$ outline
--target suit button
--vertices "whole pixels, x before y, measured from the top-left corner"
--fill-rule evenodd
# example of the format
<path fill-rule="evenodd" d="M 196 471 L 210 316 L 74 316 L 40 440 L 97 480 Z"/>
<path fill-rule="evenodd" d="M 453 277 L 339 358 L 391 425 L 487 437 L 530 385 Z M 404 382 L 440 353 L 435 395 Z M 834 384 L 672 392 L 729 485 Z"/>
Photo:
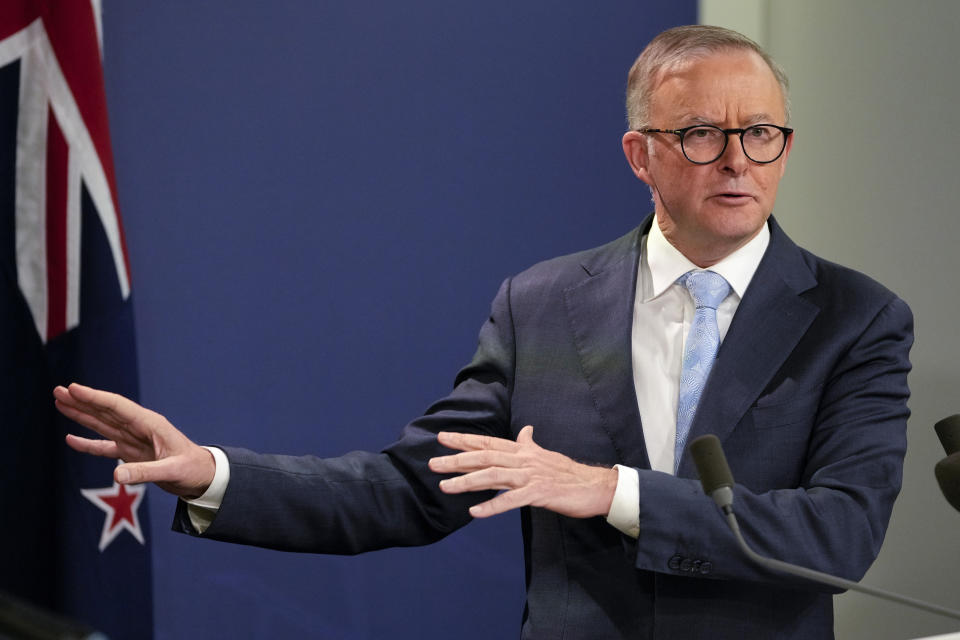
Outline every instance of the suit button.
<path fill-rule="evenodd" d="M 680 564 L 680 570 L 686 572 L 691 571 L 692 561 L 688 558 L 684 558 Z"/>
<path fill-rule="evenodd" d="M 669 559 L 668 563 L 668 567 L 672 570 L 678 570 L 682 559 L 682 557 L 678 555 L 675 555 Z"/>
<path fill-rule="evenodd" d="M 712 563 L 704 561 L 700 566 L 699 570 L 702 575 L 706 575 L 710 573 L 712 569 Z"/>

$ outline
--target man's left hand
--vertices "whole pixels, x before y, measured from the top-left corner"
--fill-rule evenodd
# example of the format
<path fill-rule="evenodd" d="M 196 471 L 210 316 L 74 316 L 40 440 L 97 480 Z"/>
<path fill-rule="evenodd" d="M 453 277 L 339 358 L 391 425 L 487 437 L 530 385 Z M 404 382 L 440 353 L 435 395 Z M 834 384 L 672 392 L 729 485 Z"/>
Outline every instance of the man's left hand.
<path fill-rule="evenodd" d="M 463 453 L 433 458 L 429 462 L 430 469 L 438 473 L 459 473 L 463 474 L 440 482 L 441 491 L 452 494 L 485 490 L 503 490 L 498 496 L 469 508 L 474 518 L 484 518 L 524 506 L 542 507 L 570 517 L 583 518 L 607 515 L 617 486 L 618 473 L 616 469 L 578 463 L 562 454 L 542 448 L 533 441 L 533 427 L 528 425 L 521 430 L 516 441 L 475 434 L 444 432 L 438 434 L 438 443 Z"/>

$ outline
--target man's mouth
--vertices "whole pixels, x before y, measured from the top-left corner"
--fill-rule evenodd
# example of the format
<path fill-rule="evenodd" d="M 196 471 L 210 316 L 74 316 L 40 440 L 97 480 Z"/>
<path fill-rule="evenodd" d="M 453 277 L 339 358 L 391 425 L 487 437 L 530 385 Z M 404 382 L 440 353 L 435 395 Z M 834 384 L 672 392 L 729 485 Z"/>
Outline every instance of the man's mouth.
<path fill-rule="evenodd" d="M 714 195 L 713 197 L 723 203 L 730 204 L 740 204 L 752 199 L 752 195 L 750 193 L 737 191 L 729 191 L 727 192 L 721 192 Z"/>

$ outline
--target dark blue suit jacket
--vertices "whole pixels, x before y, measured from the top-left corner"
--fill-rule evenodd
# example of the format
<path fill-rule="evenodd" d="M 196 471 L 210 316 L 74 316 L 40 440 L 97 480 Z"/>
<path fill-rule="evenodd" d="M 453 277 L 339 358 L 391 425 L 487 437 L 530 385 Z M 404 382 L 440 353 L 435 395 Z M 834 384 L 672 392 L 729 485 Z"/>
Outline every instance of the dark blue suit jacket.
<path fill-rule="evenodd" d="M 832 594 L 823 588 L 767 573 L 743 558 L 717 507 L 701 491 L 691 459 L 685 454 L 677 477 L 650 470 L 631 372 L 631 326 L 640 242 L 650 218 L 642 226 L 603 247 L 541 263 L 505 282 L 494 301 L 473 361 L 459 373 L 453 392 L 406 427 L 400 440 L 379 453 L 354 452 L 335 459 L 263 455 L 226 447 L 232 477 L 220 510 L 204 537 L 288 550 L 351 554 L 384 547 L 431 543 L 470 521 L 467 508 L 490 495 L 447 496 L 438 490 L 439 477 L 427 468 L 428 458 L 449 452 L 435 443 L 438 430 L 460 430 L 513 439 L 524 425 L 533 424 L 538 444 L 582 461 L 634 466 L 640 475 L 640 538 L 630 540 L 599 518 L 575 520 L 536 507 L 522 510 L 528 596 L 521 637 L 543 639 L 833 638 Z M 771 242 L 729 328 L 696 415 L 690 439 L 709 432 L 719 436 L 737 482 L 735 504 L 747 540 L 760 553 L 857 580 L 878 554 L 900 482 L 906 443 L 908 353 L 912 342 L 912 315 L 904 302 L 869 278 L 816 257 L 794 245 L 771 218 Z M 174 527 L 194 534 L 181 504 Z"/>

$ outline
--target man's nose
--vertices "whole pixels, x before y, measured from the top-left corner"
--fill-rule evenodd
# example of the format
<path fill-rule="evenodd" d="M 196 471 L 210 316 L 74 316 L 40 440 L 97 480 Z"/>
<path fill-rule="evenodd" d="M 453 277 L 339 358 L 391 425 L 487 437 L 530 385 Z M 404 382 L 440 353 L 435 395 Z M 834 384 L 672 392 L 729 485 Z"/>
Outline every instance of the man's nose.
<path fill-rule="evenodd" d="M 751 161 L 745 154 L 739 133 L 727 133 L 728 138 L 726 148 L 718 161 L 718 165 L 721 170 L 734 173 L 735 175 L 739 175 L 745 172 Z"/>

